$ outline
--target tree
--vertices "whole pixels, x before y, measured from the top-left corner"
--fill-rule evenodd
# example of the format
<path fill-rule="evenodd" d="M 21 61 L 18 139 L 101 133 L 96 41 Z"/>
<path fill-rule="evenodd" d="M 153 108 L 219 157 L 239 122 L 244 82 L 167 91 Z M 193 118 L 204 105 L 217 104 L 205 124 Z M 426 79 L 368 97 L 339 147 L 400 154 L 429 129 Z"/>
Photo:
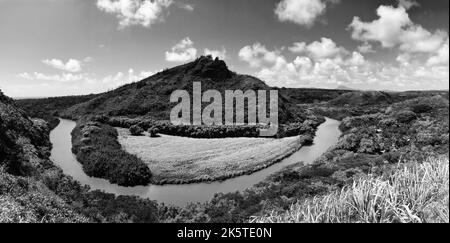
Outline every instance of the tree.
<path fill-rule="evenodd" d="M 156 127 L 152 127 L 148 129 L 147 132 L 148 132 L 150 137 L 157 137 L 157 133 L 159 133 L 159 129 Z"/>
<path fill-rule="evenodd" d="M 140 126 L 136 125 L 134 125 L 130 127 L 129 130 L 131 134 L 131 135 L 135 136 L 139 136 L 142 135 L 143 131 L 143 130 Z"/>

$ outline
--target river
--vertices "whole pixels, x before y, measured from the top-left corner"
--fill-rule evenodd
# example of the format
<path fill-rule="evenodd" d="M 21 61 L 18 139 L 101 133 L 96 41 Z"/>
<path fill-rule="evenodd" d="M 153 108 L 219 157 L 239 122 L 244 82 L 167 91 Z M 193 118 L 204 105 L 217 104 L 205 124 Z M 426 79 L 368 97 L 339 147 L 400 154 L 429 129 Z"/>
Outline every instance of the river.
<path fill-rule="evenodd" d="M 326 122 L 319 126 L 315 136 L 313 145 L 303 147 L 298 151 L 289 157 L 274 165 L 250 175 L 246 175 L 230 179 L 220 182 L 189 184 L 185 185 L 155 185 L 131 187 L 124 187 L 109 183 L 107 180 L 87 176 L 82 169 L 81 164 L 77 162 L 75 156 L 71 151 L 71 132 L 77 124 L 73 121 L 60 119 L 60 123 L 50 134 L 50 139 L 53 145 L 51 153 L 51 160 L 63 170 L 65 174 L 71 176 L 82 184 L 90 186 L 94 190 L 100 190 L 118 195 L 132 195 L 150 199 L 170 205 L 183 206 L 190 202 L 205 202 L 212 198 L 214 194 L 220 192 L 224 193 L 238 191 L 242 191 L 260 182 L 273 173 L 287 166 L 301 161 L 306 164 L 311 163 L 333 145 L 337 142 L 341 133 L 338 128 L 340 122 L 332 119 L 326 118 Z"/>

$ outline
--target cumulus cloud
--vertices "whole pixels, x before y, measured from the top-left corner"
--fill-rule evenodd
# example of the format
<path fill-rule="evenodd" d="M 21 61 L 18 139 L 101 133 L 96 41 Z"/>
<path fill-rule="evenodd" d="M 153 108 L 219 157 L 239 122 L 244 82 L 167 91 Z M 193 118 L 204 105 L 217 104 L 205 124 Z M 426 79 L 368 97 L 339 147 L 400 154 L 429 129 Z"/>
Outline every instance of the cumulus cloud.
<path fill-rule="evenodd" d="M 90 83 L 100 83 L 110 88 L 115 88 L 126 84 L 135 82 L 140 81 L 146 78 L 155 74 L 157 72 L 147 71 L 142 71 L 138 73 L 136 73 L 131 67 L 126 73 L 122 72 L 119 72 L 113 75 L 109 75 L 103 78 L 99 79 L 94 79 L 92 78 L 88 79 L 89 84 Z"/>
<path fill-rule="evenodd" d="M 383 47 L 393 47 L 400 43 L 400 37 L 404 30 L 403 28 L 408 26 L 412 24 L 410 19 L 404 8 L 395 8 L 391 6 L 380 6 L 377 10 L 378 19 L 371 22 L 363 22 L 359 17 L 355 17 L 349 27 L 352 31 L 352 39 L 358 40 L 366 42 L 373 41 L 380 42 Z"/>
<path fill-rule="evenodd" d="M 448 66 L 449 64 L 449 40 L 447 37 L 447 40 L 443 46 L 438 50 L 436 54 L 432 56 L 428 59 L 427 64 L 429 66 L 441 65 Z"/>
<path fill-rule="evenodd" d="M 288 48 L 291 52 L 296 53 L 300 53 L 304 52 L 306 47 L 306 43 L 304 42 L 295 42 L 292 46 Z"/>
<path fill-rule="evenodd" d="M 57 69 L 69 72 L 80 72 L 82 69 L 82 61 L 81 61 L 74 59 L 69 59 L 65 64 L 62 60 L 56 59 L 46 59 L 42 61 L 45 64 L 56 69 Z M 85 58 L 85 61 L 88 62 L 92 60 L 93 59 L 87 58 Z"/>
<path fill-rule="evenodd" d="M 278 51 L 271 51 L 267 50 L 265 46 L 264 46 L 259 43 L 255 43 L 255 44 L 243 47 L 239 52 L 239 58 L 244 61 L 248 62 L 252 67 L 259 67 L 263 64 L 272 64 L 276 62 L 278 55 Z"/>
<path fill-rule="evenodd" d="M 358 47 L 358 51 L 362 53 L 373 53 L 376 51 L 374 50 L 372 45 L 368 43 L 365 43 L 359 46 Z"/>
<path fill-rule="evenodd" d="M 52 81 L 63 82 L 70 82 L 83 80 L 86 76 L 86 74 L 74 74 L 70 73 L 56 74 L 48 75 L 50 74 L 44 74 L 39 72 L 35 72 L 32 74 L 25 72 L 26 73 L 21 73 L 17 75 L 17 77 L 30 80 Z"/>
<path fill-rule="evenodd" d="M 50 87 L 57 87 L 61 90 L 71 90 L 74 92 L 78 91 L 82 94 L 103 92 L 107 89 L 113 89 L 129 83 L 137 82 L 155 74 L 157 72 L 149 71 L 144 71 L 136 72 L 131 68 L 126 72 L 117 72 L 117 73 L 101 77 L 97 77 L 96 75 L 87 73 L 77 74 L 68 73 L 60 74 L 46 74 L 38 72 L 30 73 L 25 72 L 16 75 L 16 77 L 29 80 L 36 81 L 28 85 L 38 85 L 45 84 L 50 85 L 49 81 L 52 82 Z"/>
<path fill-rule="evenodd" d="M 218 58 L 222 60 L 225 60 L 227 56 L 226 55 L 226 50 L 223 46 L 222 50 L 210 50 L 206 48 L 204 51 L 204 55 L 210 55 L 214 58 Z"/>
<path fill-rule="evenodd" d="M 302 42 L 295 42 L 292 46 L 288 48 L 292 53 L 299 54 L 303 53 L 307 54 L 314 59 L 335 58 L 339 58 L 344 55 L 348 52 L 345 48 L 338 46 L 332 39 L 322 37 L 319 41 L 315 41 L 309 44 Z"/>
<path fill-rule="evenodd" d="M 185 62 L 190 61 L 195 59 L 197 54 L 197 50 L 194 46 L 194 44 L 192 40 L 188 37 L 185 38 L 181 40 L 181 41 L 171 48 L 171 51 L 167 51 L 165 54 L 166 58 L 166 61 L 173 62 Z"/>
<path fill-rule="evenodd" d="M 337 3 L 340 1 L 338 0 L 283 0 L 278 3 L 275 9 L 275 13 L 279 20 L 283 22 L 292 22 L 304 26 L 308 27 L 312 27 L 315 21 L 321 16 L 325 13 L 327 7 L 327 3 Z"/>
<path fill-rule="evenodd" d="M 110 14 L 114 14 L 119 20 L 119 27 L 122 28 L 129 26 L 136 25 L 140 25 L 145 27 L 149 27 L 157 22 L 163 21 L 165 13 L 169 7 L 173 4 L 174 0 L 97 0 L 97 7 L 101 10 L 105 12 Z"/>
<path fill-rule="evenodd" d="M 409 9 L 413 7 L 419 7 L 420 5 L 417 1 L 413 0 L 398 0 L 399 6 L 401 6 L 405 8 L 405 9 Z"/>
<path fill-rule="evenodd" d="M 34 77 L 28 73 L 26 72 L 18 74 L 17 73 L 16 77 L 29 80 L 34 80 Z"/>
<path fill-rule="evenodd" d="M 418 89 L 441 89 L 448 86 L 449 70 L 448 65 L 436 65 L 436 63 L 448 61 L 448 49 L 442 48 L 442 56 L 435 55 L 433 59 L 427 60 L 434 65 L 425 65 L 424 62 L 412 62 L 409 54 L 398 57 L 398 61 L 403 63 L 395 66 L 391 63 L 368 61 L 361 52 L 355 51 L 351 52 L 345 51 L 331 40 L 325 41 L 322 39 L 312 46 L 314 51 L 308 51 L 306 43 L 304 50 L 297 56 L 290 59 L 281 52 L 269 50 L 259 43 L 252 45 L 259 48 L 249 48 L 253 46 L 247 46 L 245 50 L 263 50 L 258 53 L 271 53 L 272 56 L 269 62 L 264 59 L 266 55 L 247 55 L 252 58 L 240 59 L 248 62 L 250 66 L 256 69 L 255 75 L 265 81 L 271 86 L 284 87 L 308 87 L 331 88 L 343 85 L 355 88 L 365 89 L 369 87 L 373 89 L 391 89 L 395 90 Z M 322 52 L 324 55 L 317 55 Z M 323 48 L 324 45 L 329 48 Z"/>
<path fill-rule="evenodd" d="M 321 40 L 320 41 L 316 41 L 306 46 L 306 49 L 314 59 L 334 58 L 342 54 L 346 53 L 346 50 L 342 47 L 338 47 L 334 41 L 328 38 L 321 38 Z"/>
<path fill-rule="evenodd" d="M 364 43 L 375 42 L 380 43 L 382 47 L 387 48 L 399 47 L 401 51 L 412 53 L 433 53 L 440 49 L 448 37 L 448 33 L 442 30 L 437 30 L 433 33 L 414 23 L 410 19 L 405 7 L 400 5 L 399 7 L 387 6 L 380 6 L 377 10 L 378 19 L 374 20 L 371 22 L 363 22 L 359 17 L 355 17 L 349 27 L 352 32 L 352 38 L 356 40 L 363 41 Z"/>
<path fill-rule="evenodd" d="M 189 11 L 192 11 L 190 12 L 194 11 L 195 8 L 193 4 L 181 3 L 183 2 L 177 2 L 177 6 L 182 9 Z"/>

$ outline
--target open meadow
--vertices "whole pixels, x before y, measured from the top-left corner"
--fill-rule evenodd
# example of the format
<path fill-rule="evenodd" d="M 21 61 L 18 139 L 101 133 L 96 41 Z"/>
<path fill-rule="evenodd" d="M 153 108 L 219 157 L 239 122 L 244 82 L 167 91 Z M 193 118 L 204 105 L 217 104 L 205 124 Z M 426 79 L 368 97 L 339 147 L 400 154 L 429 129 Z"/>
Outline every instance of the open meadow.
<path fill-rule="evenodd" d="M 164 135 L 156 138 L 152 138 L 146 135 L 142 136 L 131 136 L 128 129 L 117 128 L 119 133 L 118 140 L 124 149 L 129 153 L 137 156 L 146 163 L 147 163 L 153 174 L 153 179 L 156 184 L 170 184 L 185 183 L 220 180 L 237 176 L 253 172 L 264 168 L 275 163 L 297 151 L 302 145 L 300 136 L 279 139 L 267 138 L 235 138 L 213 139 L 198 139 L 183 137 Z"/>

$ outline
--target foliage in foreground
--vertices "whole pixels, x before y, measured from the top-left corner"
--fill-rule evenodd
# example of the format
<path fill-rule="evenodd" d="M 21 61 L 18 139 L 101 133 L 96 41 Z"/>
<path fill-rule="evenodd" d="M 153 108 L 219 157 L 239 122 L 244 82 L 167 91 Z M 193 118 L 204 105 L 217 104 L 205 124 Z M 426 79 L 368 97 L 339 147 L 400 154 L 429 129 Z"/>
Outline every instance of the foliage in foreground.
<path fill-rule="evenodd" d="M 425 222 L 432 223 L 449 223 L 449 162 L 448 158 L 430 159 L 422 164 L 414 162 L 401 165 L 399 169 L 392 174 L 382 177 L 368 176 L 355 181 L 352 185 L 346 186 L 342 190 L 298 202 L 292 205 L 290 209 L 284 212 L 276 212 L 265 216 L 252 218 L 250 222 L 257 223 L 346 223 L 350 222 L 375 223 L 421 223 Z"/>

